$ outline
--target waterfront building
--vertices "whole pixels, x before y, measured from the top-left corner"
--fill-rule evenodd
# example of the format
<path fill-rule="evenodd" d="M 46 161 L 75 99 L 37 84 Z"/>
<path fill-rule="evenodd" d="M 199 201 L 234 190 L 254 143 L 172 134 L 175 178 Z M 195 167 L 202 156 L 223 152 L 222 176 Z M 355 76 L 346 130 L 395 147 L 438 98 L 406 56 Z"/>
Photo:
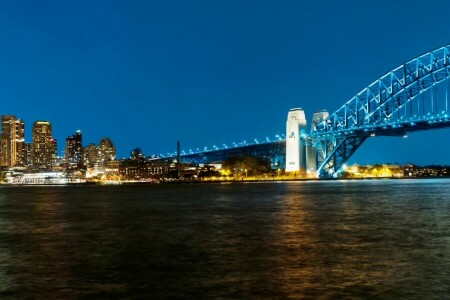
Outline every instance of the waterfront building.
<path fill-rule="evenodd" d="M 97 146 L 93 143 L 92 143 L 87 146 L 83 148 L 83 154 L 84 164 L 88 167 L 92 168 L 97 160 L 98 158 L 98 153 Z"/>
<path fill-rule="evenodd" d="M 306 144 L 301 138 L 302 135 L 306 133 L 306 124 L 307 124 L 304 111 L 300 108 L 292 108 L 288 113 L 286 128 L 286 172 L 296 173 L 300 175 L 304 174 L 306 170 Z"/>
<path fill-rule="evenodd" d="M 52 134 L 51 133 L 52 129 L 50 123 L 46 121 L 37 121 L 33 123 L 32 134 L 32 159 L 33 167 L 43 170 L 44 169 L 51 169 L 53 160 L 56 156 L 57 144 L 56 140 L 52 138 Z"/>
<path fill-rule="evenodd" d="M 16 117 L 11 115 L 1 116 L 1 125 L 0 148 L 0 165 L 5 167 L 24 166 L 24 122 Z"/>
<path fill-rule="evenodd" d="M 95 176 L 106 173 L 105 172 L 105 164 L 104 162 L 96 161 L 93 166 L 92 171 L 92 172 L 94 175 Z"/>
<path fill-rule="evenodd" d="M 23 152 L 23 162 L 24 166 L 29 167 L 33 166 L 32 165 L 32 143 L 24 143 Z"/>
<path fill-rule="evenodd" d="M 137 161 L 129 160 L 125 160 L 120 162 L 119 166 L 119 170 L 120 178 L 127 180 L 141 180 L 164 177 L 166 175 L 170 172 L 171 168 L 170 164 L 162 164 L 150 162 L 149 161 L 138 163 Z"/>
<path fill-rule="evenodd" d="M 66 142 L 64 154 L 64 159 L 66 166 L 66 168 L 71 169 L 78 169 L 82 168 L 83 164 L 83 155 L 82 138 L 82 134 L 80 130 L 77 130 L 75 134 L 70 136 L 66 138 Z"/>
<path fill-rule="evenodd" d="M 143 153 L 142 152 L 141 148 L 138 147 L 130 151 L 130 159 L 136 161 L 144 161 L 145 159 L 145 157 Z"/>
<path fill-rule="evenodd" d="M 98 161 L 103 163 L 110 160 L 114 160 L 115 158 L 115 149 L 114 145 L 111 140 L 107 137 L 105 137 L 100 140 L 98 147 Z"/>
<path fill-rule="evenodd" d="M 105 162 L 105 173 L 106 178 L 111 180 L 120 178 L 119 167 L 120 169 L 120 162 L 117 160 L 112 160 Z"/>
<path fill-rule="evenodd" d="M 57 139 L 56 139 L 52 137 L 50 142 L 51 146 L 52 156 L 51 165 L 51 169 L 53 170 L 57 169 L 60 170 L 63 166 L 63 157 L 58 156 L 57 153 L 58 146 Z"/>

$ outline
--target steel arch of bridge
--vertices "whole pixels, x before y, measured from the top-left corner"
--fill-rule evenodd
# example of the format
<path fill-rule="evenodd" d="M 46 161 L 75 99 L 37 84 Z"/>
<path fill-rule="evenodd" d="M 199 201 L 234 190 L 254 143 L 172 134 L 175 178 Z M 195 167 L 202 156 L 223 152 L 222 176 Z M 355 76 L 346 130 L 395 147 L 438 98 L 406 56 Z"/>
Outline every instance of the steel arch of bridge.
<path fill-rule="evenodd" d="M 450 123 L 448 115 L 448 85 L 445 86 L 445 94 L 438 100 L 438 94 L 435 90 L 438 84 L 447 83 L 450 76 L 450 44 L 422 55 L 394 69 L 375 81 L 352 98 L 336 111 L 317 125 L 314 131 L 306 137 L 309 144 L 315 148 L 317 174 L 321 177 L 335 176 L 342 168 L 347 161 L 368 137 L 375 136 L 400 136 L 413 131 L 449 127 Z"/>

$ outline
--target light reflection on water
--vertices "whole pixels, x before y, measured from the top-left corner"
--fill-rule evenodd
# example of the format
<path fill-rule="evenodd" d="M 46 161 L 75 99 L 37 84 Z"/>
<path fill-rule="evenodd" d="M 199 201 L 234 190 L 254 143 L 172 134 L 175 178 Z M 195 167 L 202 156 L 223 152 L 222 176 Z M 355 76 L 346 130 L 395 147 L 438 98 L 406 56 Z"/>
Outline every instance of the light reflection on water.
<path fill-rule="evenodd" d="M 341 181 L 241 184 L 123 186 L 31 187 L 0 187 L 0 298 L 76 298 L 80 297 L 109 298 L 125 297 L 180 298 L 346 298 L 445 298 L 450 291 L 450 180 L 370 180 L 366 181 Z"/>

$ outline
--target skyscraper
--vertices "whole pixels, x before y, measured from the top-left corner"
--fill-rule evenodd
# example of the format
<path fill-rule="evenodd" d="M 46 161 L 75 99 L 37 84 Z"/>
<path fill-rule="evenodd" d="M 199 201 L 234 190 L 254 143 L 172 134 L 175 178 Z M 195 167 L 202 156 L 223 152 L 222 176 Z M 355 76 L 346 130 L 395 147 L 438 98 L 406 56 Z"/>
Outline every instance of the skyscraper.
<path fill-rule="evenodd" d="M 22 166 L 24 163 L 23 151 L 24 147 L 24 122 L 14 116 L 1 116 L 1 126 L 0 149 L 0 165 L 8 167 L 18 166 Z"/>
<path fill-rule="evenodd" d="M 33 166 L 32 165 L 32 143 L 24 143 L 23 156 L 23 161 L 24 166 L 29 167 Z"/>
<path fill-rule="evenodd" d="M 54 167 L 59 160 L 59 158 L 57 154 L 58 145 L 57 143 L 57 139 L 56 139 L 52 137 L 50 140 L 51 148 L 52 158 L 51 163 L 51 167 Z"/>
<path fill-rule="evenodd" d="M 84 162 L 87 167 L 93 167 L 98 158 L 98 153 L 97 146 L 94 144 L 92 143 L 87 146 L 83 148 L 83 152 Z"/>
<path fill-rule="evenodd" d="M 66 138 L 66 143 L 65 147 L 64 156 L 66 167 L 70 169 L 81 168 L 83 165 L 83 157 L 82 136 L 81 131 L 77 130 L 75 134 L 70 136 Z"/>
<path fill-rule="evenodd" d="M 43 169 L 51 169 L 52 165 L 52 159 L 54 155 L 55 151 L 56 144 L 51 134 L 51 124 L 46 121 L 37 121 L 33 123 L 32 134 L 32 160 L 34 168 Z"/>
<path fill-rule="evenodd" d="M 115 149 L 114 145 L 111 140 L 107 137 L 100 139 L 100 141 L 98 147 L 98 161 L 101 162 L 105 162 L 110 160 L 114 160 L 115 156 Z"/>

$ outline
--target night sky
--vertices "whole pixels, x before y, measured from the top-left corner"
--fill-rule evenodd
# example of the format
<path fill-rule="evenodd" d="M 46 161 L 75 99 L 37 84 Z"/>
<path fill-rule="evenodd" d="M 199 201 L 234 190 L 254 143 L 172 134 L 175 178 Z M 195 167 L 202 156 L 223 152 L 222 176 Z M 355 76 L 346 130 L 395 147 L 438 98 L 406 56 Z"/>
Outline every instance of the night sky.
<path fill-rule="evenodd" d="M 180 139 L 183 149 L 226 144 L 285 133 L 286 112 L 293 107 L 304 107 L 309 119 L 315 110 L 324 108 L 332 112 L 373 81 L 399 65 L 428 51 L 450 43 L 449 19 L 450 1 L 185 1 L 79 1 L 12 1 L 0 3 L 0 115 L 13 114 L 25 121 L 27 142 L 31 140 L 31 125 L 36 120 L 47 120 L 52 123 L 54 136 L 58 141 L 61 155 L 65 137 L 80 129 L 83 133 L 83 143 L 98 142 L 103 136 L 109 136 L 116 146 L 119 157 L 127 156 L 131 148 L 140 147 L 146 155 L 173 152 L 176 148 L 176 141 Z M 360 163 L 405 162 L 450 164 L 450 129 L 410 134 L 408 138 L 373 138 L 364 143 L 350 162 Z"/>

